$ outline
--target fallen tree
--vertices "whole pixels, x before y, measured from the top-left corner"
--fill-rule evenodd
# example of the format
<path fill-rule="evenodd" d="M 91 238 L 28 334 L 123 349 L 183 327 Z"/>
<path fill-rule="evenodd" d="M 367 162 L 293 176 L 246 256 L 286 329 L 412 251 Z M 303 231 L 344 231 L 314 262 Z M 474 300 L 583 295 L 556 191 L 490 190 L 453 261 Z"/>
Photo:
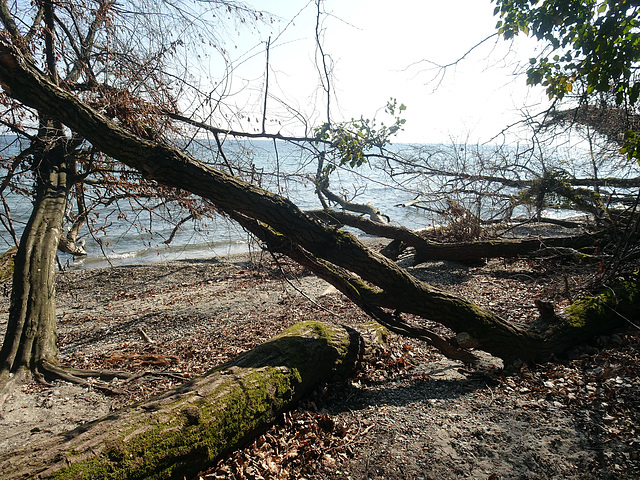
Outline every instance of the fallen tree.
<path fill-rule="evenodd" d="M 625 282 L 618 295 L 596 298 L 569 311 L 569 316 L 542 315 L 539 323 L 518 327 L 468 301 L 421 282 L 387 258 L 366 248 L 351 235 L 319 221 L 301 211 L 289 200 L 213 168 L 168 145 L 131 133 L 80 101 L 75 96 L 54 84 L 37 70 L 16 48 L 5 43 L 0 48 L 0 81 L 7 94 L 56 118 L 92 143 L 95 148 L 142 172 L 144 176 L 173 187 L 184 189 L 208 199 L 218 208 L 263 240 L 268 247 L 290 256 L 330 282 L 374 317 L 389 325 L 406 325 L 401 313 L 413 314 L 439 322 L 456 332 L 460 346 L 480 348 L 504 359 L 545 359 L 595 334 L 611 329 L 619 318 L 608 310 L 620 310 L 623 317 L 639 310 L 634 281 Z M 457 348 L 455 342 L 449 342 L 453 349 Z"/>
<path fill-rule="evenodd" d="M 357 228 L 368 234 L 394 240 L 381 252 L 387 257 L 395 260 L 403 250 L 409 247 L 415 248 L 415 255 L 414 264 L 438 260 L 465 261 L 489 258 L 509 258 L 532 253 L 545 248 L 556 249 L 573 249 L 577 255 L 582 255 L 585 259 L 601 243 L 607 238 L 602 232 L 572 236 L 525 239 L 500 239 L 466 242 L 444 243 L 431 240 L 425 232 L 414 231 L 403 227 L 372 221 L 362 217 L 343 212 L 320 210 L 307 213 L 332 225 L 341 226 L 346 225 Z"/>
<path fill-rule="evenodd" d="M 302 322 L 252 350 L 200 377 L 142 403 L 121 409 L 103 418 L 51 439 L 0 457 L 0 476 L 4 479 L 61 478 L 123 478 L 132 479 L 155 478 L 190 478 L 230 451 L 245 443 L 275 420 L 279 414 L 296 404 L 300 398 L 321 383 L 353 372 L 362 351 L 362 338 L 355 331 L 318 322 Z M 376 330 L 364 328 L 372 335 Z"/>

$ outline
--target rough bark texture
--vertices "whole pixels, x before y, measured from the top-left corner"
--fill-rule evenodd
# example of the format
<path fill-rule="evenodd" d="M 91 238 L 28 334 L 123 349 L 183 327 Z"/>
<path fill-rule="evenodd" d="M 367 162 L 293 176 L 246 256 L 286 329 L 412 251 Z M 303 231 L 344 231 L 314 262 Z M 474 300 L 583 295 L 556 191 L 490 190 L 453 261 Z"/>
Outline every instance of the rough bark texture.
<path fill-rule="evenodd" d="M 593 333 L 595 328 L 576 327 L 581 321 L 556 319 L 557 328 L 519 328 L 472 303 L 419 281 L 387 258 L 366 248 L 352 236 L 322 223 L 305 214 L 288 200 L 217 170 L 169 146 L 142 139 L 123 129 L 52 83 L 35 69 L 16 49 L 8 45 L 0 45 L 0 82 L 7 93 L 28 105 L 53 115 L 105 153 L 142 172 L 145 176 L 174 187 L 185 189 L 208 199 L 233 218 L 264 232 L 270 243 L 288 256 L 288 250 L 299 256 L 308 256 L 310 268 L 319 275 L 327 278 L 351 298 L 368 311 L 379 308 L 414 314 L 436 321 L 473 340 L 473 345 L 506 359 L 518 357 L 525 359 L 544 357 L 573 342 L 581 341 L 583 332 Z M 604 322 L 597 326 L 603 330 L 611 328 L 610 323 Z M 553 335 L 552 342 L 547 342 L 547 335 Z"/>
<path fill-rule="evenodd" d="M 14 262 L 13 284 L 8 326 L 0 356 L 0 376 L 24 368 L 35 369 L 44 361 L 55 362 L 57 358 L 57 323 L 55 313 L 55 258 L 60 237 L 69 188 L 65 157 L 64 144 L 62 142 L 45 155 L 37 171 L 37 192 L 33 211 L 21 239 Z"/>
<path fill-rule="evenodd" d="M 39 152 L 34 156 L 32 168 L 35 176 L 35 200 L 33 209 L 21 238 L 15 260 L 9 317 L 6 334 L 0 354 L 0 385 L 4 385 L 9 373 L 24 373 L 26 369 L 35 372 L 45 363 L 57 363 L 57 323 L 55 311 L 55 261 L 57 249 L 60 240 L 63 220 L 74 170 L 67 158 L 68 141 L 62 123 L 53 115 L 39 114 L 39 129 L 37 139 L 32 140 L 32 146 L 37 143 Z M 52 85 L 58 85 L 54 4 L 52 0 L 46 0 L 42 3 L 44 26 L 43 33 L 45 46 L 44 54 L 48 78 Z M 2 10 L 3 25 L 9 25 L 10 34 L 22 45 L 22 38 L 17 30 L 13 30 L 6 11 Z"/>
<path fill-rule="evenodd" d="M 356 332 L 318 322 L 302 322 L 266 343 L 205 375 L 146 402 L 120 410 L 106 417 L 55 438 L 0 457 L 0 477 L 4 479 L 62 478 L 105 479 L 176 479 L 189 478 L 212 463 L 226 452 L 238 447 L 275 420 L 277 416 L 322 382 L 353 371 L 361 351 L 361 338 Z"/>
<path fill-rule="evenodd" d="M 237 220 L 275 251 L 286 253 L 290 258 L 307 267 L 332 284 L 374 318 L 391 330 L 401 334 L 406 334 L 429 341 L 427 332 L 415 334 L 421 327 L 414 325 L 409 325 L 397 314 L 401 312 L 410 313 L 442 323 L 456 332 L 456 343 L 445 348 L 437 347 L 448 357 L 470 363 L 474 362 L 467 351 L 459 349 L 480 348 L 508 361 L 518 358 L 524 360 L 544 360 L 592 337 L 617 327 L 640 313 L 640 283 L 638 279 L 622 282 L 607 290 L 602 294 L 577 301 L 568 310 L 568 316 L 544 315 L 522 329 L 458 297 L 449 296 L 445 299 L 437 297 L 437 290 L 433 289 L 427 294 L 414 290 L 407 290 L 404 295 L 395 294 L 390 300 L 386 292 L 369 287 L 362 279 L 336 265 L 332 265 L 300 247 L 292 245 L 289 241 L 258 222 L 247 222 L 240 218 Z M 393 316 L 383 309 L 391 306 L 395 311 Z M 439 303 L 436 310 L 430 300 Z"/>
<path fill-rule="evenodd" d="M 436 243 L 429 247 L 423 246 L 416 250 L 415 260 L 416 264 L 429 261 L 441 260 L 465 261 L 486 258 L 510 258 L 528 254 L 546 248 L 562 248 L 581 249 L 593 247 L 597 242 L 600 236 L 586 234 L 573 237 L 543 238 L 511 240 L 492 240 L 450 244 Z M 593 249 L 584 252 L 585 254 Z"/>

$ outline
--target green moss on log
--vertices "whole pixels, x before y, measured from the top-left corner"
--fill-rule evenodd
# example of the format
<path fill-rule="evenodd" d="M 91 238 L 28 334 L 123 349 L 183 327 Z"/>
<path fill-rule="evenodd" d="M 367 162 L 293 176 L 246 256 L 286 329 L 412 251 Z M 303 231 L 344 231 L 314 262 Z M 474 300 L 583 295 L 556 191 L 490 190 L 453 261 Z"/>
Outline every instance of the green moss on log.
<path fill-rule="evenodd" d="M 640 299 L 639 286 L 636 281 L 623 281 L 597 295 L 583 298 L 575 302 L 567 308 L 567 316 L 565 320 L 570 327 L 587 331 L 601 331 L 603 326 L 612 327 L 621 323 L 624 319 L 637 314 L 640 309 Z"/>
<path fill-rule="evenodd" d="M 223 455 L 247 442 L 321 382 L 329 380 L 334 376 L 349 373 L 356 365 L 357 356 L 353 333 L 341 327 L 314 322 L 302 322 L 266 343 L 194 380 L 141 404 L 128 407 L 50 441 L 0 458 L 0 478 L 32 478 L 35 472 L 46 472 L 42 478 L 69 479 L 165 479 L 190 477 L 213 463 Z"/>
<path fill-rule="evenodd" d="M 137 424 L 133 433 L 116 433 L 106 442 L 101 456 L 76 463 L 51 477 L 57 479 L 160 479 L 180 477 L 181 472 L 193 471 L 194 465 L 204 469 L 231 446 L 240 444 L 265 423 L 275 420 L 277 414 L 294 398 L 296 388 L 300 383 L 300 377 L 282 367 L 265 367 L 258 370 L 242 369 L 232 371 L 233 385 L 225 383 L 205 397 L 185 407 L 179 400 L 173 408 L 164 408 L 159 412 L 146 417 L 143 424 Z"/>
<path fill-rule="evenodd" d="M 17 247 L 12 247 L 0 256 L 0 282 L 3 282 L 12 279 L 13 275 L 14 267 L 14 262 L 15 256 L 17 252 Z"/>

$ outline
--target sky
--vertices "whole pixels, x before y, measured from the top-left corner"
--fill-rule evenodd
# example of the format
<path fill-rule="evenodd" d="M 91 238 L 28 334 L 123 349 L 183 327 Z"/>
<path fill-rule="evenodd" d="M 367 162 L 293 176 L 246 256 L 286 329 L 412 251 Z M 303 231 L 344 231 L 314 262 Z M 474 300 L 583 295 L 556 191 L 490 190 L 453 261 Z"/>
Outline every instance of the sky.
<path fill-rule="evenodd" d="M 455 62 L 482 40 L 494 33 L 497 19 L 492 14 L 495 5 L 487 0 L 458 0 L 447 2 L 431 0 L 325 0 L 322 18 L 322 42 L 333 80 L 330 106 L 332 121 L 374 117 L 386 123 L 383 112 L 386 102 L 392 97 L 407 106 L 405 127 L 395 142 L 434 143 L 462 142 L 477 143 L 501 143 L 504 139 L 499 135 L 503 128 L 522 119 L 524 111 L 537 114 L 548 103 L 542 88 L 528 88 L 521 68 L 542 46 L 524 37 L 512 43 L 494 37 L 475 49 L 459 62 L 443 70 L 434 66 Z M 320 76 L 315 65 L 315 36 L 316 10 L 315 2 L 306 0 L 248 0 L 250 6 L 272 13 L 277 20 L 248 33 L 240 32 L 227 43 L 228 50 L 240 65 L 235 72 L 234 91 L 239 92 L 235 102 L 247 112 L 261 112 L 263 99 L 266 41 L 271 36 L 269 94 L 304 113 L 315 126 L 326 119 L 326 97 L 320 85 Z M 299 121 L 267 124 L 270 133 L 300 133 Z M 271 117 L 283 119 L 287 116 L 278 101 L 270 97 L 267 107 Z M 505 139 L 512 143 L 520 138 L 515 131 Z"/>

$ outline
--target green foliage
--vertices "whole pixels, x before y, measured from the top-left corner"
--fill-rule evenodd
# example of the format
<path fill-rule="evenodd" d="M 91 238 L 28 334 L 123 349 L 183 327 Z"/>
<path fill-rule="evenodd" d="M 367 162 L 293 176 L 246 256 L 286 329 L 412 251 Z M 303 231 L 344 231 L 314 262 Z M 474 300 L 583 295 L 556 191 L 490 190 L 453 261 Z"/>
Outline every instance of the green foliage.
<path fill-rule="evenodd" d="M 618 106 L 633 107 L 638 101 L 640 94 L 640 85 L 635 74 L 640 58 L 640 3 L 636 0 L 493 0 L 496 4 L 494 15 L 501 17 L 497 24 L 498 32 L 507 40 L 520 33 L 533 36 L 549 45 L 544 55 L 530 59 L 530 65 L 527 72 L 529 85 L 544 85 L 550 98 L 562 99 L 566 94 L 573 91 L 576 82 L 584 84 L 587 94 L 602 93 L 612 93 Z M 625 151 L 631 158 L 640 158 L 635 133 Z"/>
<path fill-rule="evenodd" d="M 623 147 L 621 149 L 621 153 L 626 155 L 631 160 L 636 159 L 640 164 L 640 136 L 635 132 L 629 129 L 625 134 L 625 139 Z"/>
<path fill-rule="evenodd" d="M 616 93 L 616 100 L 619 105 L 625 102 L 635 104 L 640 93 L 640 87 L 633 77 L 634 67 L 640 56 L 640 38 L 637 1 L 627 0 L 612 1 L 582 0 L 549 0 L 542 2 L 531 0 L 495 0 L 497 6 L 493 12 L 501 18 L 497 25 L 500 34 L 509 39 L 521 32 L 547 42 L 551 48 L 551 54 L 532 59 L 528 72 L 529 84 L 544 85 L 551 97 L 560 98 L 572 90 L 574 82 L 579 79 L 585 82 L 589 92 L 609 92 L 613 89 Z"/>
<path fill-rule="evenodd" d="M 316 142 L 329 145 L 332 154 L 336 157 L 336 161 L 326 164 L 324 168 L 325 177 L 339 166 L 348 165 L 352 168 L 359 167 L 368 162 L 366 152 L 374 148 L 383 148 L 391 143 L 390 139 L 400 131 L 407 120 L 400 117 L 407 107 L 403 104 L 398 105 L 396 98 L 391 98 L 385 108 L 385 113 L 393 117 L 393 124 L 388 126 L 383 123 L 377 124 L 375 119 L 366 119 L 362 117 L 357 120 L 353 119 L 348 122 L 333 124 L 326 122 L 319 127 L 315 129 Z"/>

